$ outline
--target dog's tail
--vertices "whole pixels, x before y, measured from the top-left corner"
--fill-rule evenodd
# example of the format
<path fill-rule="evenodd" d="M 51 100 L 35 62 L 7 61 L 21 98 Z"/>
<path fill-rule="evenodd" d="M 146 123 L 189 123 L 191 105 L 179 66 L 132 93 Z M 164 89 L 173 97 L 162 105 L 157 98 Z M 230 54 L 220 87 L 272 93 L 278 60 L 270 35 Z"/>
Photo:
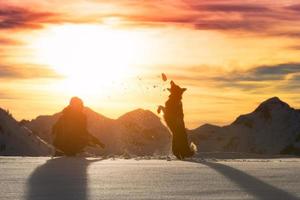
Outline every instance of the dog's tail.
<path fill-rule="evenodd" d="M 164 114 L 165 112 L 165 107 L 164 107 L 160 105 L 159 104 L 157 111 L 157 112 L 159 115 L 162 110 Z"/>

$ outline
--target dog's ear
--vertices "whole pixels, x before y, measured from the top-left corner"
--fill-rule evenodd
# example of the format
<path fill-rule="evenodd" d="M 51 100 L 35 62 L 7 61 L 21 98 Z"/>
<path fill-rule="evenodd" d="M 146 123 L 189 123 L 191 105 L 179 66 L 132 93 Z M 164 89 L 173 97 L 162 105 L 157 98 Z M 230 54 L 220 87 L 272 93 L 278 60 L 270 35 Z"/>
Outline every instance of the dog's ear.
<path fill-rule="evenodd" d="M 181 88 L 182 92 L 185 92 L 187 89 L 188 88 Z"/>
<path fill-rule="evenodd" d="M 175 84 L 173 80 L 172 79 L 170 83 L 172 87 L 173 86 L 175 85 Z"/>

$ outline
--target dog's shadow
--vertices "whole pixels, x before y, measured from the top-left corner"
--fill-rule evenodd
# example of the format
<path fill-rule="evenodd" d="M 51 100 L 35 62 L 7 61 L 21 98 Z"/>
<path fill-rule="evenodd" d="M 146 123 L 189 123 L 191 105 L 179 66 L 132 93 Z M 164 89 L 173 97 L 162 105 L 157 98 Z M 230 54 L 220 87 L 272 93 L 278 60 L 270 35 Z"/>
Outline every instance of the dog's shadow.
<path fill-rule="evenodd" d="M 225 177 L 230 181 L 234 183 L 242 190 L 255 197 L 255 199 L 263 199 L 261 200 L 268 199 L 282 199 L 294 200 L 299 199 L 299 198 L 292 194 L 280 188 L 274 186 L 244 172 L 240 170 L 230 166 L 217 162 L 190 160 L 187 161 L 192 162 L 204 165 L 214 170 L 219 173 Z"/>
<path fill-rule="evenodd" d="M 45 200 L 49 199 L 65 199 L 63 200 L 76 199 L 84 200 L 88 199 L 87 190 L 87 168 L 91 163 L 100 160 L 88 160 L 84 158 L 59 157 L 59 158 L 50 159 L 44 164 L 36 168 L 29 178 L 27 185 L 27 189 L 26 200 L 34 200 L 41 199 Z"/>

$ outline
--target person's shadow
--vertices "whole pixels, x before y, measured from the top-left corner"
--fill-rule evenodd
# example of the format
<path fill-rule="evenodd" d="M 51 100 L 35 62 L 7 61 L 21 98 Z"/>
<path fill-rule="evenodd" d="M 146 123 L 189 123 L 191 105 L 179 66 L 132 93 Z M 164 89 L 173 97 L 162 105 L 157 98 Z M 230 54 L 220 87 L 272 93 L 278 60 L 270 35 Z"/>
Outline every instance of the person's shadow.
<path fill-rule="evenodd" d="M 87 168 L 91 163 L 100 160 L 88 160 L 85 158 L 60 157 L 58 158 L 50 159 L 44 164 L 36 168 L 29 178 L 27 185 L 28 188 L 26 196 L 26 200 L 45 200 L 49 199 L 64 200 L 72 200 L 77 199 L 84 200 L 88 199 L 87 188 Z"/>
<path fill-rule="evenodd" d="M 216 162 L 202 161 L 191 161 L 189 162 L 193 162 L 205 165 L 216 171 L 225 177 L 229 180 L 233 182 L 237 185 L 243 190 L 247 192 L 248 194 L 252 195 L 257 199 L 263 199 L 261 200 L 270 199 L 279 199 L 298 200 L 299 198 L 288 192 L 276 187 L 269 184 L 263 181 L 240 170 L 224 164 Z"/>

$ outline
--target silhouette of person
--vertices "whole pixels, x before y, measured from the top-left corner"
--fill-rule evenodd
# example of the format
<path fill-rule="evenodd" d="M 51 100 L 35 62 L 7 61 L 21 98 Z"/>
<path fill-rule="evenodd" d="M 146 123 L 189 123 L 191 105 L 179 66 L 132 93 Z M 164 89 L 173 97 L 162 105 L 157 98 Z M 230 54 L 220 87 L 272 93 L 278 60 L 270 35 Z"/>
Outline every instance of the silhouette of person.
<path fill-rule="evenodd" d="M 84 111 L 84 105 L 82 100 L 78 97 L 74 97 L 70 100 L 70 104 L 63 110 L 62 115 L 54 125 L 52 130 L 54 137 L 53 145 L 57 148 L 55 155 L 64 154 L 68 156 L 74 156 L 79 153 L 82 152 L 85 147 L 91 143 L 100 145 L 101 147 L 105 147 L 98 139 L 88 133 L 87 126 L 87 120 L 86 116 L 83 111 Z"/>
<path fill-rule="evenodd" d="M 172 133 L 173 137 L 172 142 L 172 151 L 175 156 L 179 159 L 184 159 L 185 157 L 189 157 L 193 155 L 194 153 L 190 148 L 188 142 L 184 120 L 184 116 L 182 103 L 181 98 L 182 100 L 182 95 L 186 90 L 186 88 L 182 88 L 177 85 L 172 81 L 169 83 L 171 84 L 171 88 L 167 88 L 171 94 L 169 95 L 169 99 L 165 102 L 165 107 L 161 106 L 159 106 L 158 111 L 159 114 L 162 110 L 164 113 L 164 118 L 165 120 L 167 125 Z"/>

